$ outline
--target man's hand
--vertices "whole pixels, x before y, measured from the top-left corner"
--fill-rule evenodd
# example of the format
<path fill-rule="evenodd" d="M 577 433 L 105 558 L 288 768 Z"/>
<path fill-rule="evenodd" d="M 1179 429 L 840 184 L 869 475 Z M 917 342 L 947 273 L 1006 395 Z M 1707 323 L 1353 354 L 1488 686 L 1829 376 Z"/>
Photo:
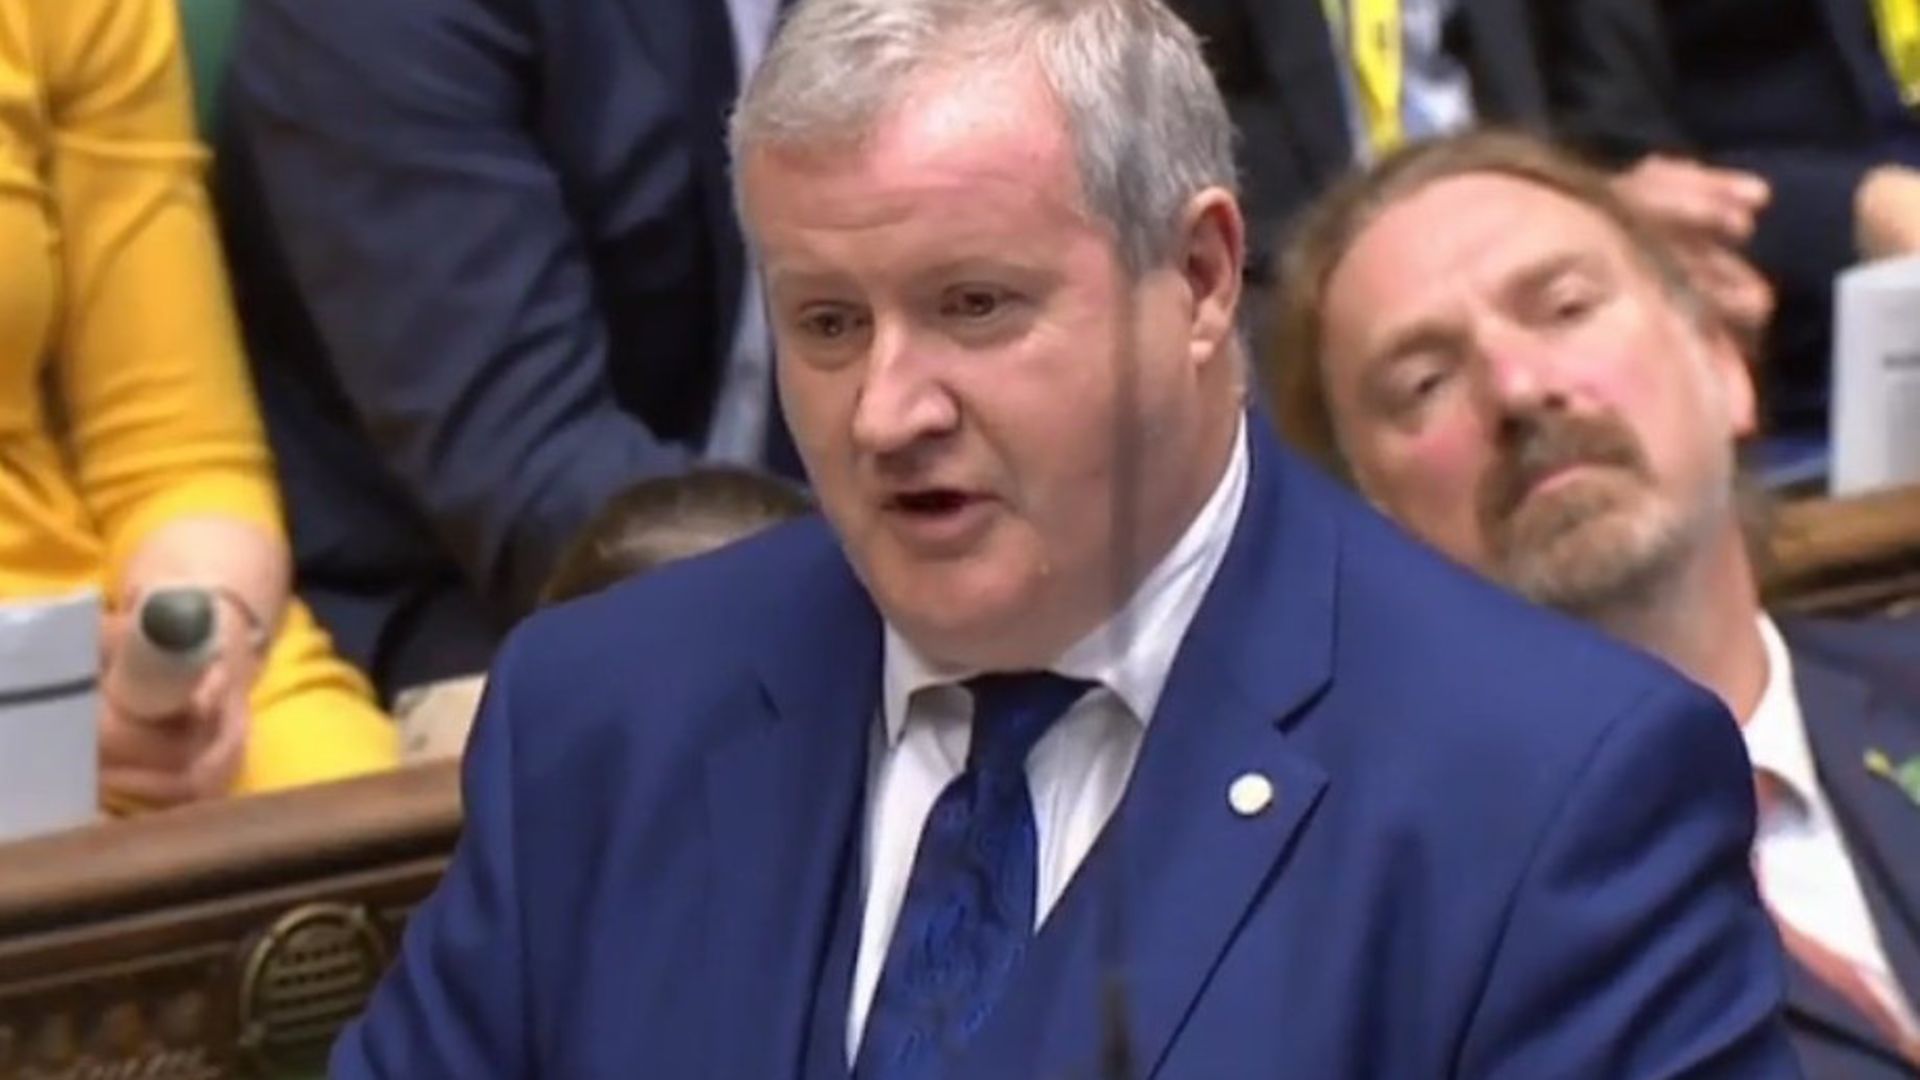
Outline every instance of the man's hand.
<path fill-rule="evenodd" d="M 1635 211 L 1666 236 L 1694 284 L 1734 333 L 1749 342 L 1758 341 L 1773 313 L 1776 298 L 1768 282 L 1738 252 L 1754 233 L 1756 217 L 1771 196 L 1766 182 L 1754 174 L 1708 166 L 1688 160 L 1652 155 L 1612 179 L 1616 193 Z"/>
<path fill-rule="evenodd" d="M 1857 188 L 1855 198 L 1855 229 L 1857 249 L 1862 257 L 1871 260 L 1920 253 L 1920 171 L 1901 166 L 1887 165 L 1870 170 Z"/>
<path fill-rule="evenodd" d="M 1766 180 L 1751 173 L 1708 166 L 1693 161 L 1650 154 L 1628 170 L 1614 177 L 1615 192 L 1640 214 L 1662 230 L 1684 237 L 1706 239 L 1736 248 L 1752 237 L 1757 215 L 1771 196 Z"/>
<path fill-rule="evenodd" d="M 229 792 L 241 767 L 250 721 L 248 695 L 260 663 L 253 637 L 241 618 L 223 601 L 219 621 L 220 642 L 214 660 L 199 676 L 187 705 L 177 713 L 165 717 L 138 716 L 103 692 L 100 722 L 100 783 L 102 803 L 115 810 L 156 809 L 223 796 Z M 133 631 L 131 613 L 123 610 L 108 614 L 102 629 L 104 687 L 113 687 L 117 665 L 125 663 L 125 643 Z"/>
<path fill-rule="evenodd" d="M 1741 256 L 1723 244 L 1702 240 L 1676 242 L 1674 249 L 1676 255 L 1696 287 L 1730 330 L 1743 341 L 1752 344 L 1760 340 L 1774 311 L 1775 293 L 1765 278 Z"/>

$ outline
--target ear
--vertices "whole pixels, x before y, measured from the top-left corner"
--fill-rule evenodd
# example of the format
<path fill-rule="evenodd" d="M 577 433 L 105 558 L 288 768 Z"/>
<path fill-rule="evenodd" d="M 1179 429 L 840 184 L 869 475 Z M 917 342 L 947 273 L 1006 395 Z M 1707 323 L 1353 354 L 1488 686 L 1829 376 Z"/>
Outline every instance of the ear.
<path fill-rule="evenodd" d="M 1235 196 L 1223 188 L 1213 187 L 1196 194 L 1189 202 L 1183 215 L 1178 268 L 1190 299 L 1190 357 L 1197 366 L 1230 355 L 1229 344 L 1235 332 L 1245 253 L 1245 224 Z"/>

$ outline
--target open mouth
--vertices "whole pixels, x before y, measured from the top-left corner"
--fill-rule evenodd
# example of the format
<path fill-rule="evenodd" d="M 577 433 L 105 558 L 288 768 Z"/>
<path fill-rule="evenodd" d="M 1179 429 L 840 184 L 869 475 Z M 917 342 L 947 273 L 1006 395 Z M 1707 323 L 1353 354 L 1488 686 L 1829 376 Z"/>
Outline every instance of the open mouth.
<path fill-rule="evenodd" d="M 955 513 L 978 501 L 977 497 L 956 489 L 925 489 L 897 494 L 888 500 L 888 509 L 918 518 L 938 518 Z"/>
<path fill-rule="evenodd" d="M 960 489 L 931 487 L 900 492 L 888 497 L 883 505 L 895 536 L 923 554 L 944 557 L 971 550 L 991 526 L 995 516 L 990 512 L 992 498 Z"/>

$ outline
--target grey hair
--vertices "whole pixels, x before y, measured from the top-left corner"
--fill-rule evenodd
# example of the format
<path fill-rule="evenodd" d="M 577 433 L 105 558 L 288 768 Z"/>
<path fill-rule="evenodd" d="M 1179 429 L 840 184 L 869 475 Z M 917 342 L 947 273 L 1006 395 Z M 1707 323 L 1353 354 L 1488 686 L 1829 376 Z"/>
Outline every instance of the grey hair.
<path fill-rule="evenodd" d="M 741 201 L 739 164 L 761 144 L 858 143 L 911 88 L 914 78 L 935 70 L 1032 58 L 1064 111 L 1087 211 L 1113 229 L 1121 261 L 1136 275 L 1173 257 L 1181 215 L 1191 197 L 1210 186 L 1236 190 L 1233 125 L 1193 32 L 1158 0 L 805 0 L 793 9 L 748 85 L 730 122 L 729 147 L 735 166 L 735 198 Z"/>

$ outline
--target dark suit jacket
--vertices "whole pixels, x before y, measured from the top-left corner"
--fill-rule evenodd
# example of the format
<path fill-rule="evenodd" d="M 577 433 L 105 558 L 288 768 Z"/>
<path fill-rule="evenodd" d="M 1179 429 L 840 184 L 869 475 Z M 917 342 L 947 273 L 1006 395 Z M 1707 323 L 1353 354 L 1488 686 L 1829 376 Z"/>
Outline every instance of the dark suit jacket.
<path fill-rule="evenodd" d="M 368 667 L 384 689 L 484 666 L 506 624 L 530 606 L 560 547 L 609 494 L 640 476 L 676 469 L 704 435 L 732 333 L 743 264 L 724 165 L 723 112 L 734 91 L 730 29 L 720 0 L 250 0 L 244 5 L 217 181 L 259 390 L 284 477 L 302 590 L 347 654 Z"/>
<path fill-rule="evenodd" d="M 1257 423 L 1249 493 L 1232 545 L 1186 636 L 1117 814 L 1027 952 L 1007 994 L 948 1074 L 955 1077 L 1093 1077 L 1103 1029 L 1123 1032 L 1138 1077 L 1468 1077 L 1485 1080 L 1675 1077 L 1751 1080 L 1798 1075 L 1779 1017 L 1783 962 L 1746 870 L 1754 803 L 1745 754 L 1727 712 L 1696 686 L 1581 626 L 1507 596 L 1414 543 L 1287 452 Z M 443 883 L 411 920 L 399 962 L 333 1053 L 335 1078 L 844 1076 L 845 978 L 824 977 L 840 883 L 857 860 L 882 661 L 882 622 L 825 525 L 811 519 L 528 620 L 503 649 L 466 761 L 467 827 Z M 1274 781 L 1272 808 L 1249 819 L 1229 810 L 1227 787 L 1250 770 Z M 1124 978 L 1117 998 L 1102 996 L 1107 973 Z M 1109 1000 L 1126 1022 L 1104 1029 Z"/>
<path fill-rule="evenodd" d="M 1792 655 L 1798 694 L 1822 787 L 1832 802 L 1891 966 L 1909 1001 L 1920 1002 L 1920 806 L 1889 781 L 1869 774 L 1862 762 L 1868 751 L 1877 749 L 1896 762 L 1920 756 L 1920 617 L 1895 621 L 1787 622 L 1781 626 Z M 1902 1065 L 1859 1017 L 1804 969 L 1795 964 L 1789 982 L 1788 1021 L 1808 1076 L 1869 1080 L 1915 1080 L 1920 1068 Z"/>
<path fill-rule="evenodd" d="M 1250 277 L 1259 284 L 1273 280 L 1274 259 L 1289 220 L 1353 165 L 1355 153 L 1342 91 L 1343 65 L 1328 32 L 1321 0 L 1168 0 L 1201 37 L 1240 134 L 1244 192 L 1251 233 Z M 1648 13 L 1633 6 L 1643 0 L 1594 0 L 1603 10 L 1574 9 L 1563 0 L 1463 0 L 1444 37 L 1470 74 L 1478 116 L 1485 121 L 1543 130 L 1549 127 L 1580 143 L 1644 132 L 1659 102 L 1639 92 L 1635 77 L 1656 34 L 1642 24 Z"/>
<path fill-rule="evenodd" d="M 1654 91 L 1665 119 L 1614 139 L 1629 151 L 1677 150 L 1756 172 L 1772 184 L 1773 200 L 1760 217 L 1750 254 L 1777 287 L 1779 306 L 1769 347 L 1774 411 L 1788 421 L 1823 422 L 1830 344 L 1833 276 L 1855 261 L 1853 200 L 1860 178 L 1870 166 L 1899 157 L 1920 167 L 1920 117 L 1902 111 L 1876 41 L 1868 0 L 1770 0 L 1762 11 L 1744 0 L 1630 0 L 1654 6 L 1660 14 L 1650 52 L 1641 46 L 1637 78 Z M 1624 0 L 1562 0 L 1570 7 L 1620 7 Z"/>

